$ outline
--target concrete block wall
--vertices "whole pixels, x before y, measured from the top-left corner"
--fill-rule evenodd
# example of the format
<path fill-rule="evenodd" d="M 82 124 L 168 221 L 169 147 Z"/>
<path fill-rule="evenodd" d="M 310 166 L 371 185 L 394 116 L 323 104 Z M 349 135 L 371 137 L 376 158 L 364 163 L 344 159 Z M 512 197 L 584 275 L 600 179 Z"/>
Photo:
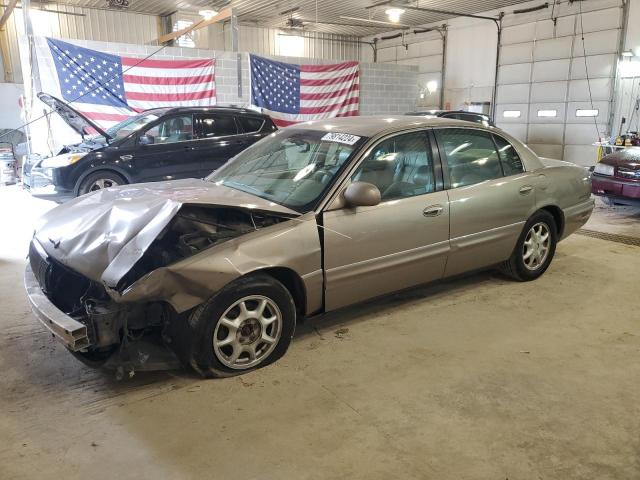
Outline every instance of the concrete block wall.
<path fill-rule="evenodd" d="M 390 114 L 400 114 L 415 110 L 419 94 L 419 76 L 418 67 L 388 64 L 361 63 L 360 94 L 360 115 Z"/>

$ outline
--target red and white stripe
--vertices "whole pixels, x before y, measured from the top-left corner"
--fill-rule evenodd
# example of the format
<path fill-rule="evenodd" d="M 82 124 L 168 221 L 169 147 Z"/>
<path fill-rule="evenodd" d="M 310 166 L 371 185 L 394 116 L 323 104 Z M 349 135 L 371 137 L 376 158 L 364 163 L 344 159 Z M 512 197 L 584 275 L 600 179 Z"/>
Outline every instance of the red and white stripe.
<path fill-rule="evenodd" d="M 187 106 L 211 106 L 216 104 L 215 75 L 215 59 L 173 60 L 159 60 L 149 59 L 142 61 L 138 58 L 121 57 L 126 101 L 131 109 L 97 105 L 88 103 L 82 103 L 82 99 L 74 102 L 73 107 L 102 127 L 107 128 L 141 111 L 153 108 Z"/>
<path fill-rule="evenodd" d="M 358 115 L 359 109 L 359 62 L 344 62 L 344 63 L 320 65 L 300 65 L 300 110 L 298 114 L 290 114 L 264 109 L 263 112 L 271 116 L 276 126 L 283 127 L 307 121 L 323 119 Z"/>

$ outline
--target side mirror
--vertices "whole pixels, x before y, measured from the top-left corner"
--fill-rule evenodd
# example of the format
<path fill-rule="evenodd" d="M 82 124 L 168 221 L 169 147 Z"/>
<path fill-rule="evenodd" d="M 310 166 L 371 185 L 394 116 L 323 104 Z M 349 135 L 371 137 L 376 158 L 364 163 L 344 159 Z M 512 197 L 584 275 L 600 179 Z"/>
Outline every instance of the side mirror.
<path fill-rule="evenodd" d="M 353 182 L 344 190 L 344 198 L 348 207 L 373 206 L 378 205 L 381 201 L 381 194 L 378 188 L 373 184 L 365 182 Z"/>
<path fill-rule="evenodd" d="M 154 144 L 154 137 L 153 137 L 149 135 L 141 135 L 138 140 L 138 144 L 141 145 L 149 145 Z"/>

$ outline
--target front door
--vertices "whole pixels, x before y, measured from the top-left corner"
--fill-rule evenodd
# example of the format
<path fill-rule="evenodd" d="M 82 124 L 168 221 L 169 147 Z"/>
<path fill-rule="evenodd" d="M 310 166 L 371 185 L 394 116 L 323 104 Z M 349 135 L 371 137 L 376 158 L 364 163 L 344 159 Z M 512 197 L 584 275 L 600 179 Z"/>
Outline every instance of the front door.
<path fill-rule="evenodd" d="M 448 180 L 451 222 L 450 227 L 451 249 L 445 275 L 449 276 L 493 265 L 509 258 L 526 221 L 535 205 L 534 187 L 537 175 L 524 171 L 523 165 L 514 147 L 501 137 L 486 131 L 469 128 L 446 128 L 434 130 L 440 149 L 445 176 Z"/>
<path fill-rule="evenodd" d="M 372 183 L 381 191 L 382 202 L 377 206 L 339 209 L 323 212 L 324 250 L 324 266 L 326 278 L 325 307 L 329 310 L 443 277 L 449 246 L 449 210 L 447 192 L 437 190 L 433 155 L 427 132 L 420 131 L 392 136 L 382 141 L 372 148 L 370 155 L 361 162 L 350 180 Z"/>
<path fill-rule="evenodd" d="M 185 178 L 198 178 L 202 176 L 200 162 L 196 152 L 197 146 L 197 141 L 194 137 L 192 114 L 184 114 L 166 118 L 148 129 L 139 137 L 133 160 L 136 171 L 136 180 L 140 182 L 169 180 Z"/>

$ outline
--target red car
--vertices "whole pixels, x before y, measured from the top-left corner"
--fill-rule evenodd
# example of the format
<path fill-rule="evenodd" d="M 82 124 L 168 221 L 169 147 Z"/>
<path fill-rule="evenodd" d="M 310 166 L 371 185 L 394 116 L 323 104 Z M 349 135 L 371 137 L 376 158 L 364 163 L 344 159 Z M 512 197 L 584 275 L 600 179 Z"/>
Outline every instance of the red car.
<path fill-rule="evenodd" d="M 616 152 L 606 156 L 595 166 L 592 177 L 592 193 L 600 197 L 608 204 L 640 205 L 640 148 L 631 147 Z"/>

